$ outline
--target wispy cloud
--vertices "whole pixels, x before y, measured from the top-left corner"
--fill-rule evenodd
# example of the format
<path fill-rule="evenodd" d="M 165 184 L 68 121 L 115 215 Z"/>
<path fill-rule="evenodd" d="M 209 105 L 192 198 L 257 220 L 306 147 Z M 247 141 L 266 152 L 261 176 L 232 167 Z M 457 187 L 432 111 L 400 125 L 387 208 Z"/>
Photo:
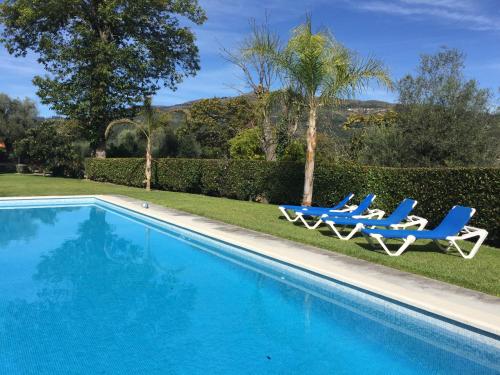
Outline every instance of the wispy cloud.
<path fill-rule="evenodd" d="M 402 3 L 413 5 L 422 5 L 440 7 L 455 9 L 472 10 L 477 8 L 477 1 L 471 0 L 473 1 L 467 0 L 401 0 Z"/>
<path fill-rule="evenodd" d="M 496 17 L 484 11 L 479 5 L 477 1 L 467 0 L 394 0 L 390 1 L 365 1 L 356 3 L 355 7 L 361 10 L 375 12 L 391 14 L 418 18 L 431 17 L 443 20 L 447 22 L 454 22 L 454 26 L 476 30 L 487 30 L 500 31 L 500 17 Z"/>
<path fill-rule="evenodd" d="M 32 77 L 35 75 L 39 75 L 44 74 L 44 70 L 42 66 L 38 64 L 34 56 L 30 55 L 24 58 L 18 58 L 8 55 L 6 50 L 0 49 L 0 71 L 6 72 L 20 76 Z"/>

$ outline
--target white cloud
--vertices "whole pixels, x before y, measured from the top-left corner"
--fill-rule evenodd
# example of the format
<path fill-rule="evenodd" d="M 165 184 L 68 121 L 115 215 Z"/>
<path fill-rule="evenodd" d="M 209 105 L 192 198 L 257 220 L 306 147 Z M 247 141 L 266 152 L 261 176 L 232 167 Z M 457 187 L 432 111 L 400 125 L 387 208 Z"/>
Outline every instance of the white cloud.
<path fill-rule="evenodd" d="M 414 17 L 433 17 L 450 22 L 454 22 L 456 26 L 477 30 L 489 30 L 500 31 L 500 18 L 492 16 L 478 7 L 476 2 L 465 0 L 394 0 L 392 1 L 366 1 L 356 4 L 356 8 L 367 11 Z"/>
<path fill-rule="evenodd" d="M 413 5 L 423 5 L 439 7 L 443 7 L 453 9 L 457 9 L 472 10 L 476 8 L 477 2 L 468 0 L 401 0 L 402 3 Z"/>

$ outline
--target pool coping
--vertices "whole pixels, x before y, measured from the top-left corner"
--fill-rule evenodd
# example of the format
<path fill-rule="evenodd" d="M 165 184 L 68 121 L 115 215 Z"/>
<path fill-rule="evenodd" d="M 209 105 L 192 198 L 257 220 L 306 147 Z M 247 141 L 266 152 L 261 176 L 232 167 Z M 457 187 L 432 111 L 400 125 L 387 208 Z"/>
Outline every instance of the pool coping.
<path fill-rule="evenodd" d="M 322 249 L 254 231 L 200 216 L 150 203 L 148 208 L 142 207 L 143 201 L 125 196 L 111 195 L 71 195 L 66 196 L 0 197 L 0 201 L 14 200 L 94 198 L 195 232 L 207 236 L 227 242 L 248 250 L 339 281 L 353 286 L 472 327 L 500 337 L 500 298 L 388 267 Z"/>

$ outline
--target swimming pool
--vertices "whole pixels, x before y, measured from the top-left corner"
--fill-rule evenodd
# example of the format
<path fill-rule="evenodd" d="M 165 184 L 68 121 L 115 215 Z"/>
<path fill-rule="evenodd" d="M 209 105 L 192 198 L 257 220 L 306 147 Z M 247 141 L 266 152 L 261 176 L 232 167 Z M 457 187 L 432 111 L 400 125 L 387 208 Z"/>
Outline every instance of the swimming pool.
<path fill-rule="evenodd" d="M 175 226 L 158 221 L 96 199 L 0 201 L 0 374 L 8 374 L 271 374 L 423 374 L 492 374 L 500 372 L 500 347 L 498 338 L 363 291 Z"/>

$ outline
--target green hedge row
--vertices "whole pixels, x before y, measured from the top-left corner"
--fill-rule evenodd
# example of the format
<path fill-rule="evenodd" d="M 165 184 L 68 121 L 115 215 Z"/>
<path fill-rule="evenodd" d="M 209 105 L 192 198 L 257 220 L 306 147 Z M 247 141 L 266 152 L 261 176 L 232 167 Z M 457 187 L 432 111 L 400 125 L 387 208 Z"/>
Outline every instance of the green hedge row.
<path fill-rule="evenodd" d="M 0 173 L 15 173 L 16 171 L 16 164 L 12 163 L 0 163 Z"/>
<path fill-rule="evenodd" d="M 357 200 L 371 192 L 378 194 L 374 206 L 390 213 L 403 198 L 409 197 L 419 200 L 414 214 L 429 218 L 431 226 L 437 224 L 452 206 L 458 204 L 474 207 L 477 212 L 471 224 L 489 230 L 489 242 L 500 244 L 500 169 L 488 168 L 389 168 L 319 164 L 315 169 L 314 204 L 323 206 L 336 202 L 349 192 L 354 192 Z M 153 186 L 158 189 L 195 193 L 245 200 L 267 201 L 271 203 L 300 203 L 303 184 L 303 164 L 291 162 L 277 162 L 230 160 L 184 159 L 157 159 L 153 166 Z M 89 179 L 139 187 L 144 186 L 144 159 L 127 158 L 125 159 L 86 159 L 86 174 Z"/>

